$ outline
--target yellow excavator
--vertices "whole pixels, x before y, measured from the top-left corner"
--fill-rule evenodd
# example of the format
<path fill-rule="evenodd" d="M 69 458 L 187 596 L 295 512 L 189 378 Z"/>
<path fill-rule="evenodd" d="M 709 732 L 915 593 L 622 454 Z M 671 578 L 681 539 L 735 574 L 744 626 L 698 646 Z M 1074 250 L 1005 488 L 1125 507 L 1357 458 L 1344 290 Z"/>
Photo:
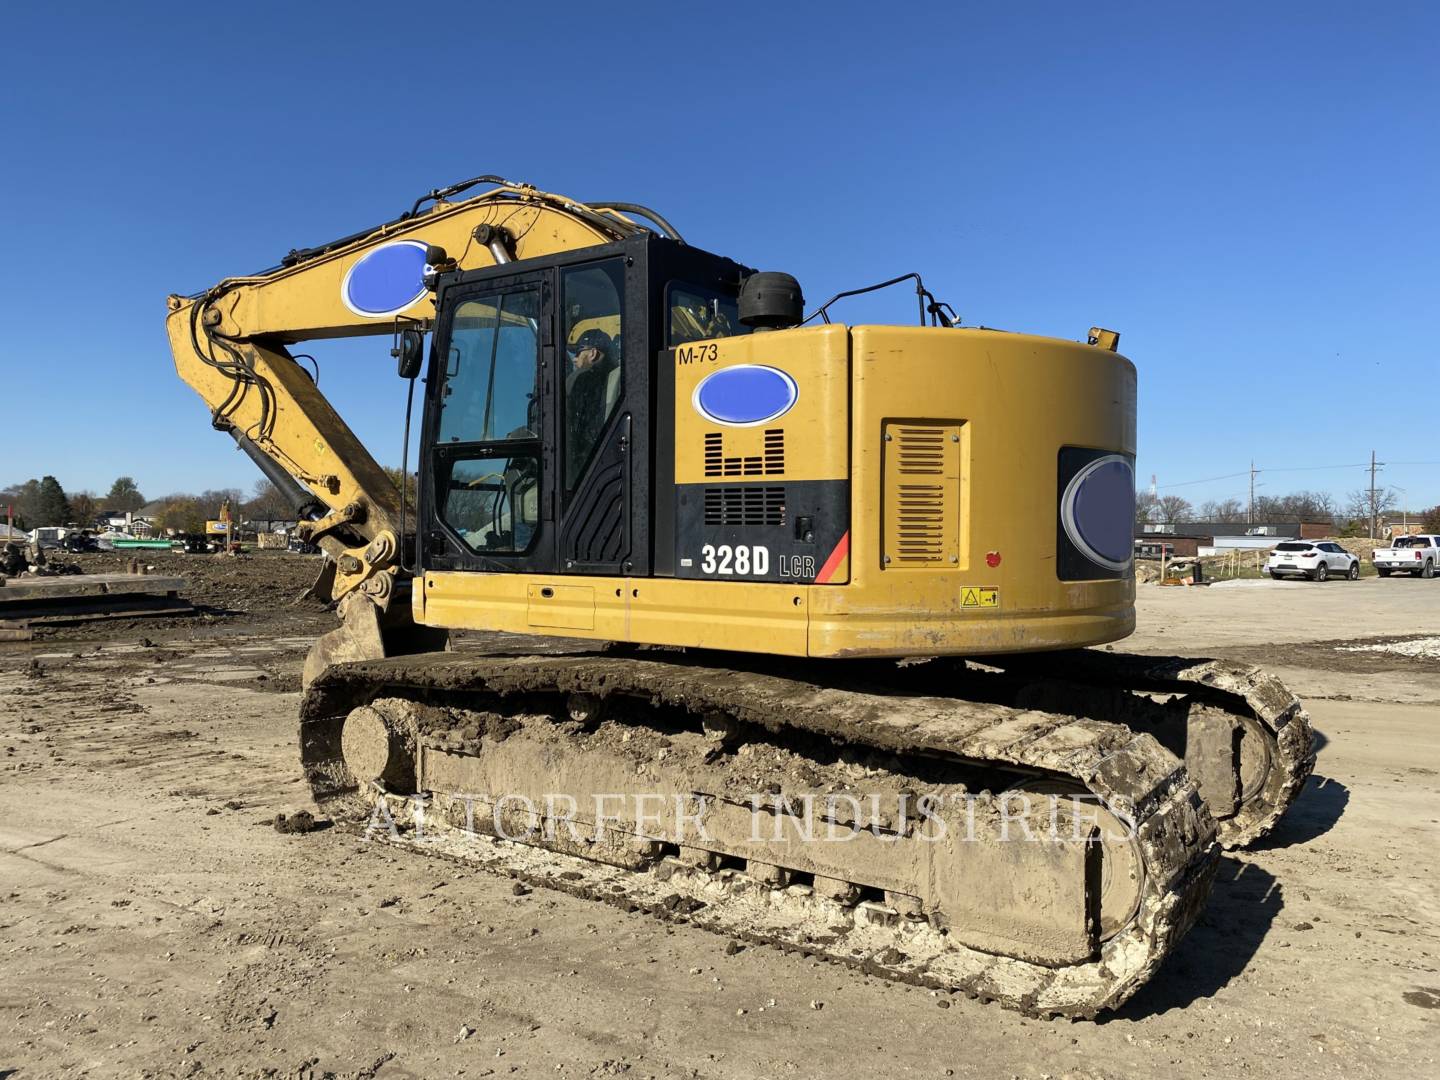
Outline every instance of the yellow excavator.
<path fill-rule="evenodd" d="M 1203 907 L 1220 847 L 1247 844 L 1271 830 L 1313 766 L 1312 732 L 1301 704 L 1271 676 L 1236 664 L 1095 650 L 1132 632 L 1136 371 L 1107 329 L 1070 341 L 963 326 L 914 273 L 877 285 L 914 287 L 914 326 L 840 325 L 829 316 L 839 296 L 807 315 L 799 282 L 691 247 L 660 213 L 628 202 L 582 202 L 488 175 L 430 192 L 400 217 L 170 302 L 167 328 L 178 372 L 295 509 L 301 534 L 328 555 L 318 589 L 342 617 L 307 658 L 299 737 L 303 767 L 319 805 L 377 837 L 599 900 L 1043 1015 L 1092 1016 L 1125 1000 L 1159 965 Z M 399 490 L 327 402 L 295 343 L 386 334 L 411 400 L 422 384 L 417 496 Z"/>

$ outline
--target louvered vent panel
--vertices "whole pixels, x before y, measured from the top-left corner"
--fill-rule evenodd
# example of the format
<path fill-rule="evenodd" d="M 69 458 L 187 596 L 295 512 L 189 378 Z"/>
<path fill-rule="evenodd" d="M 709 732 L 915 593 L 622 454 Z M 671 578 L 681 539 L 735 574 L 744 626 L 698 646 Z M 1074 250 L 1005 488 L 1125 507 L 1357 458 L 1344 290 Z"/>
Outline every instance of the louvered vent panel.
<path fill-rule="evenodd" d="M 785 491 L 784 487 L 733 486 L 706 488 L 704 494 L 704 521 L 706 525 L 739 526 L 772 526 L 785 524 Z"/>
<path fill-rule="evenodd" d="M 785 456 L 784 429 L 766 429 L 764 436 L 764 456 L 765 474 L 770 475 L 779 475 L 785 473 Z"/>
<path fill-rule="evenodd" d="M 723 476 L 723 437 L 720 432 L 704 434 L 704 476 Z"/>
<path fill-rule="evenodd" d="M 959 563 L 960 424 L 887 423 L 884 432 L 884 565 L 894 568 L 933 567 L 954 567 Z"/>
<path fill-rule="evenodd" d="M 725 433 L 713 432 L 704 434 L 704 476 L 709 477 L 736 477 L 770 475 L 784 475 L 785 469 L 784 429 L 766 429 L 760 454 L 726 454 Z M 737 432 L 730 437 L 738 442 L 744 441 L 745 449 L 755 449 L 755 435 L 750 432 Z"/>

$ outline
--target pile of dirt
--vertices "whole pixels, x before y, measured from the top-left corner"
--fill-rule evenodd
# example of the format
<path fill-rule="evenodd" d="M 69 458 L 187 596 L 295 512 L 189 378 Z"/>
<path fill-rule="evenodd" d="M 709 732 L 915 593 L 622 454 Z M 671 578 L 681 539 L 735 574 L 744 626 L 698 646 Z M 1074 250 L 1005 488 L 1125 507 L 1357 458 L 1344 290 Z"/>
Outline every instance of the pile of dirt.
<path fill-rule="evenodd" d="M 310 587 L 324 562 L 320 557 L 267 552 L 251 556 L 193 555 L 163 551 L 80 553 L 71 557 L 87 573 L 126 573 L 131 562 L 137 560 L 149 573 L 183 577 L 187 582 L 186 596 L 195 606 L 216 614 L 267 614 L 292 603 Z"/>

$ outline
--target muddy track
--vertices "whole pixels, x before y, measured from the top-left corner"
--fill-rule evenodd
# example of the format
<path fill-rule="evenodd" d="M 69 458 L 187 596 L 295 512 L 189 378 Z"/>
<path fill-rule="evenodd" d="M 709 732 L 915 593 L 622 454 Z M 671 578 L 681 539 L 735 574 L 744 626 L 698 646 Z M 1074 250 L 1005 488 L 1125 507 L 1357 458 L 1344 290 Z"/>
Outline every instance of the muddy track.
<path fill-rule="evenodd" d="M 1310 719 L 1298 698 L 1278 679 L 1255 665 L 1206 658 L 1140 655 L 1091 649 L 1065 652 L 990 658 L 984 661 L 1005 673 L 1006 690 L 989 698 L 1023 706 L 1073 709 L 1093 718 L 1118 723 L 1152 734 L 1179 757 L 1186 757 L 1186 722 L 1191 703 L 1223 714 L 1256 742 L 1232 804 L 1216 810 L 1219 842 L 1228 850 L 1252 846 L 1270 833 L 1296 799 L 1315 766 L 1315 741 Z M 955 694 L 986 693 L 985 683 L 995 681 L 962 660 L 939 659 L 877 673 L 888 685 Z M 1155 702 L 1146 695 L 1179 695 L 1170 702 Z"/>
<path fill-rule="evenodd" d="M 531 707 L 551 697 L 559 713 L 571 695 L 617 698 L 709 716 L 719 713 L 738 724 L 786 738 L 797 733 L 878 752 L 972 763 L 1076 783 L 1098 797 L 1106 809 L 1134 825 L 1143 867 L 1134 915 L 1085 961 L 1054 967 L 961 946 L 952 935 L 871 905 L 844 906 L 800 890 L 767 888 L 729 870 L 709 871 L 664 859 L 640 874 L 534 847 L 463 835 L 416 845 L 470 859 L 488 868 L 694 923 L 726 935 L 811 953 L 900 981 L 964 992 L 1032 1014 L 1090 1017 L 1119 1005 L 1149 978 L 1195 920 L 1207 896 L 1217 857 L 1214 823 L 1180 762 L 1149 737 L 1122 727 L 1067 715 L 933 697 L 867 693 L 779 676 L 720 670 L 680 657 L 661 659 L 579 656 L 488 657 L 436 655 L 332 666 L 311 688 L 302 705 L 301 755 L 316 800 L 341 819 L 368 821 L 373 810 L 341 759 L 341 725 L 351 710 L 381 698 L 503 707 L 507 698 Z"/>

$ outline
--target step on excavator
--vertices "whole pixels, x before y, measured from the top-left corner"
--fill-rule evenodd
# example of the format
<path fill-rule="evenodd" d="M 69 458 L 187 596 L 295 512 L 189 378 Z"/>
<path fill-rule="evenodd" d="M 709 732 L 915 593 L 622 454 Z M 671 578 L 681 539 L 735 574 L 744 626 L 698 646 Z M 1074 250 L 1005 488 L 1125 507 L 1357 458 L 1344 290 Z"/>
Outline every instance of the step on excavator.
<path fill-rule="evenodd" d="M 1263 671 L 1209 659 L 1128 655 L 1100 648 L 1132 632 L 1136 371 L 1105 328 L 1077 342 L 964 326 L 913 274 L 842 294 L 807 315 L 799 282 L 692 247 L 660 213 L 629 202 L 582 202 L 488 175 L 430 192 L 399 217 L 190 296 L 170 296 L 167 329 L 178 371 L 226 431 L 293 504 L 301 535 L 328 555 L 316 589 L 342 620 L 308 655 L 298 730 L 302 764 L 318 805 L 377 840 L 904 981 L 999 1002 L 1031 1014 L 1089 1017 L 1123 1003 L 1175 947 L 1204 904 L 1221 848 L 1250 844 L 1275 826 L 1313 767 L 1312 729 L 1296 697 Z M 418 492 L 400 491 L 326 400 L 297 342 L 385 334 L 407 390 L 405 448 L 420 382 Z M 836 300 L 885 285 L 915 289 L 915 325 L 844 325 L 829 318 Z"/>

